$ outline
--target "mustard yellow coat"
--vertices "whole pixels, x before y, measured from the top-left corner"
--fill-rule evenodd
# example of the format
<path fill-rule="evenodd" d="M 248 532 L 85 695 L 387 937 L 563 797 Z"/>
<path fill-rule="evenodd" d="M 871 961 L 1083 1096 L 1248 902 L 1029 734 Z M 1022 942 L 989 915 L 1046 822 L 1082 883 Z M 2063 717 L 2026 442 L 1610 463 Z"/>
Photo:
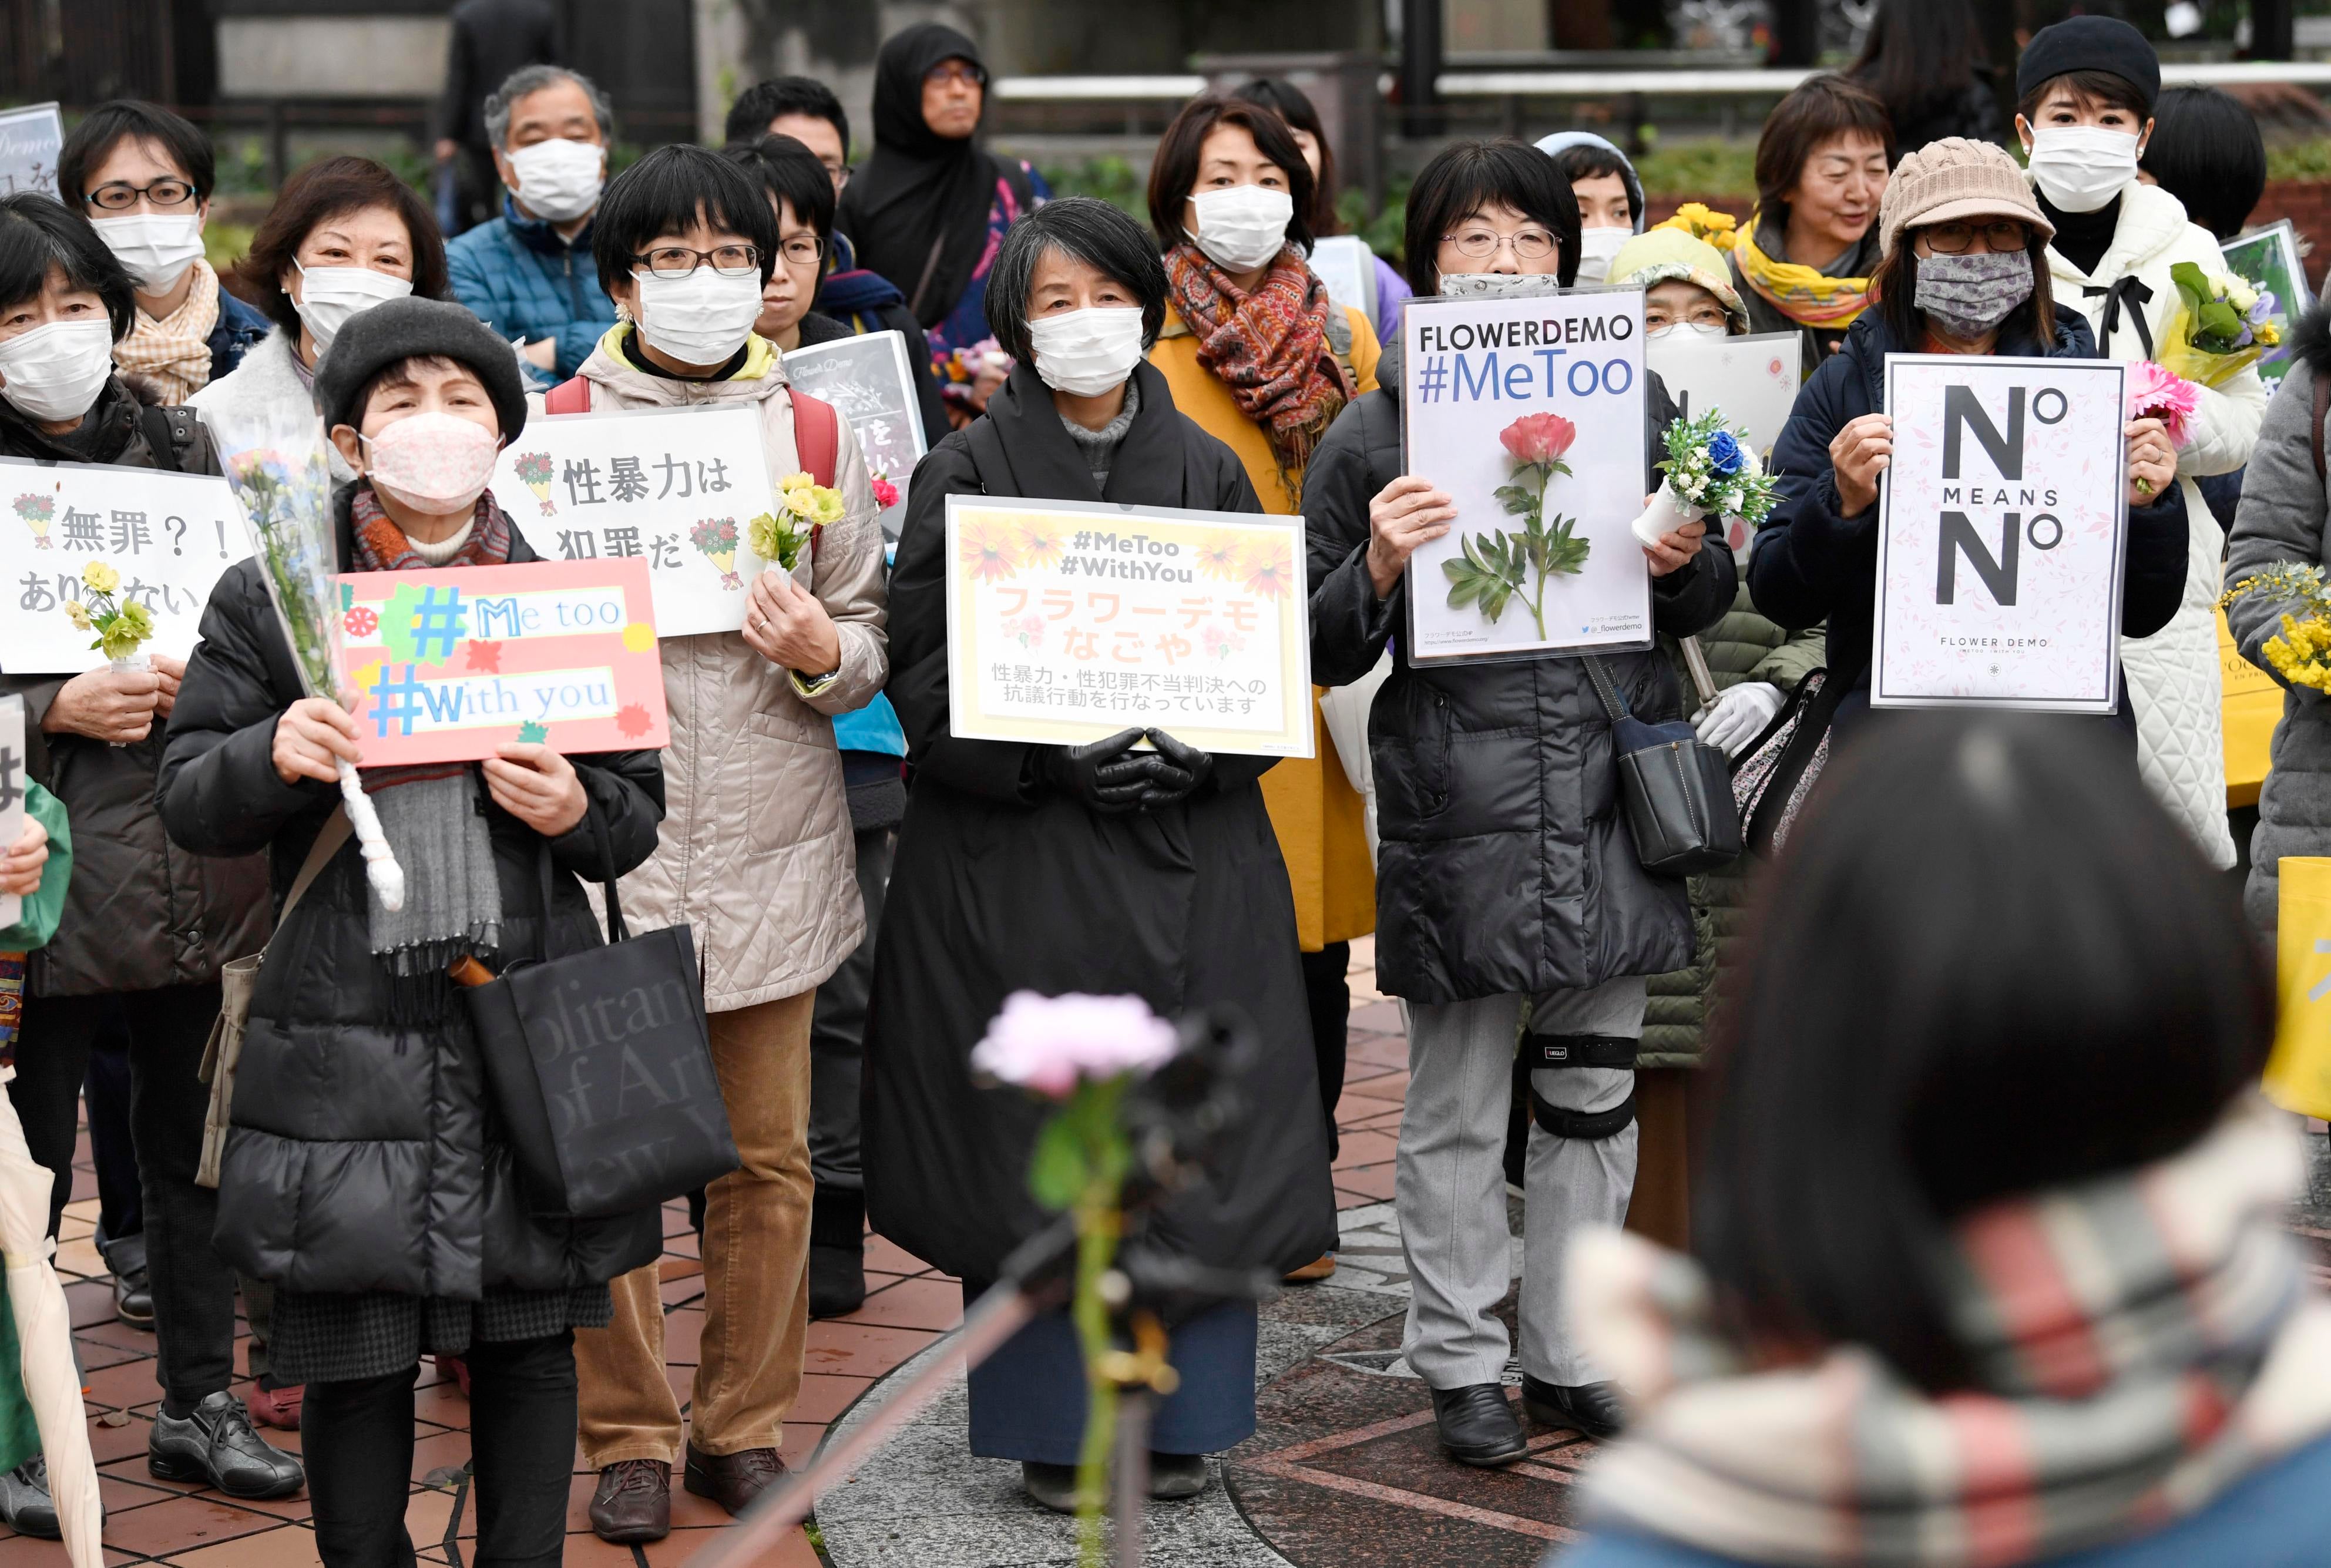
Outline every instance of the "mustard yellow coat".
<path fill-rule="evenodd" d="M 1367 935 L 1375 928 L 1375 879 L 1365 841 L 1363 801 L 1351 785 L 1318 714 L 1315 689 L 1315 758 L 1284 760 L 1262 775 L 1260 784 L 1289 870 L 1303 950 L 1316 952 L 1328 944 Z M 1169 306 L 1165 330 L 1148 357 L 1166 378 L 1177 409 L 1231 448 L 1242 464 L 1267 513 L 1288 515 L 1300 509 L 1280 477 L 1266 436 L 1239 408 L 1225 385 L 1198 364 L 1196 341 Z M 1351 362 L 1362 393 L 1374 390 L 1380 346 L 1364 313 L 1346 308 L 1353 337 Z"/>

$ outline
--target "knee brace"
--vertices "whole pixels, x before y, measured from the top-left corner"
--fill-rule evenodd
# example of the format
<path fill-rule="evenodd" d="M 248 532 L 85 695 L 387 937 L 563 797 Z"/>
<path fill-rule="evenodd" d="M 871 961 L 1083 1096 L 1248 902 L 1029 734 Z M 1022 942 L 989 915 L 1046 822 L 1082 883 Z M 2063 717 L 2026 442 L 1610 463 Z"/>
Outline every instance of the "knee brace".
<path fill-rule="evenodd" d="M 1594 1035 L 1564 1035 L 1530 1031 L 1523 1035 L 1519 1062 L 1525 1071 L 1581 1068 L 1633 1070 L 1640 1044 L 1636 1039 Z M 1534 1120 L 1552 1136 L 1591 1141 L 1606 1139 L 1625 1129 L 1635 1119 L 1636 1098 L 1633 1088 L 1620 1105 L 1599 1112 L 1582 1112 L 1553 1105 L 1532 1087 L 1529 1097 Z"/>

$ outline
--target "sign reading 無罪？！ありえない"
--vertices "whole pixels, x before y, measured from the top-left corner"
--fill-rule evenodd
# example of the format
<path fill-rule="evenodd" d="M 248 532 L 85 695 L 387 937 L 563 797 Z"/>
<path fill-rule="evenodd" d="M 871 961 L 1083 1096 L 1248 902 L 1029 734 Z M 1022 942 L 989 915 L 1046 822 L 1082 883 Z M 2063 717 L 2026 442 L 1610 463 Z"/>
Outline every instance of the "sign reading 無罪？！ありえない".
<path fill-rule="evenodd" d="M 1458 298 L 1409 300 L 1404 314 L 1404 469 L 1452 497 L 1458 516 L 1447 533 L 1421 546 L 1408 561 L 1408 657 L 1414 662 L 1648 648 L 1652 641 L 1651 583 L 1646 556 L 1629 526 L 1645 506 L 1642 290 L 1594 290 L 1523 298 Z"/>
<path fill-rule="evenodd" d="M 500 454 L 492 488 L 497 501 L 544 561 L 641 560 L 649 566 L 658 632 L 668 637 L 741 629 L 750 582 L 765 565 L 749 546 L 752 518 L 776 509 L 756 406 L 701 407 L 536 417 Z"/>
<path fill-rule="evenodd" d="M 1314 744 L 1301 518 L 951 495 L 946 500 L 950 732 L 958 736 L 1075 746 L 1133 727 L 1159 729 L 1204 751 L 1309 758 Z"/>
<path fill-rule="evenodd" d="M 2118 643 L 2127 520 L 2123 365 L 2108 361 L 1895 355 L 1887 363 L 1886 412 L 1893 418 L 1892 458 L 1880 484 L 1877 608 L 1872 637 L 1871 705 L 1883 708 L 1971 706 L 2107 714 L 2118 702 Z"/>
<path fill-rule="evenodd" d="M 366 767 L 491 757 L 507 742 L 539 742 L 564 755 L 658 748 L 668 743 L 668 724 L 647 563 L 636 558 L 343 575 L 337 579 L 340 598 L 339 680 L 358 728 L 357 744 Z"/>

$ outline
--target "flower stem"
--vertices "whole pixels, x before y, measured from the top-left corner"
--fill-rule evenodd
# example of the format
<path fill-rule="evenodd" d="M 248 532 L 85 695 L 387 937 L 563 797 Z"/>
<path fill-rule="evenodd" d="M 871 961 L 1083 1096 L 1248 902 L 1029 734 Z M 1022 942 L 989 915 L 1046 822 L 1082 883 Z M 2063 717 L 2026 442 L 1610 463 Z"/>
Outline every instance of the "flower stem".
<path fill-rule="evenodd" d="M 1102 1363 L 1111 1350 L 1108 1308 L 1099 1291 L 1101 1278 L 1113 1264 L 1121 1221 L 1117 1205 L 1118 1180 L 1113 1174 L 1089 1182 L 1075 1206 L 1078 1248 L 1072 1315 L 1083 1354 L 1089 1393 L 1088 1413 L 1079 1458 L 1076 1495 L 1080 1568 L 1103 1568 L 1105 1558 L 1102 1525 L 1107 1465 L 1114 1439 L 1118 1398 L 1116 1383 L 1102 1373 Z"/>

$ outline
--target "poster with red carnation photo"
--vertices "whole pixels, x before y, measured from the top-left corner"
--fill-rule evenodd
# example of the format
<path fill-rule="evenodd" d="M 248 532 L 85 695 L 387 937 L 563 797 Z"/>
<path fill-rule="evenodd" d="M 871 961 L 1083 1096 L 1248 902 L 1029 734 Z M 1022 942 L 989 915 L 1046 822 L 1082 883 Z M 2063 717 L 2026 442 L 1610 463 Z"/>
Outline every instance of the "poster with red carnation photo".
<path fill-rule="evenodd" d="M 1458 518 L 1446 534 L 1416 550 L 1406 571 L 1408 656 L 1414 661 L 1511 658 L 1648 648 L 1653 641 L 1647 561 L 1628 526 L 1644 508 L 1644 374 L 1641 290 L 1595 289 L 1513 298 L 1423 299 L 1408 302 L 1403 327 L 1405 469 L 1453 498 Z"/>

